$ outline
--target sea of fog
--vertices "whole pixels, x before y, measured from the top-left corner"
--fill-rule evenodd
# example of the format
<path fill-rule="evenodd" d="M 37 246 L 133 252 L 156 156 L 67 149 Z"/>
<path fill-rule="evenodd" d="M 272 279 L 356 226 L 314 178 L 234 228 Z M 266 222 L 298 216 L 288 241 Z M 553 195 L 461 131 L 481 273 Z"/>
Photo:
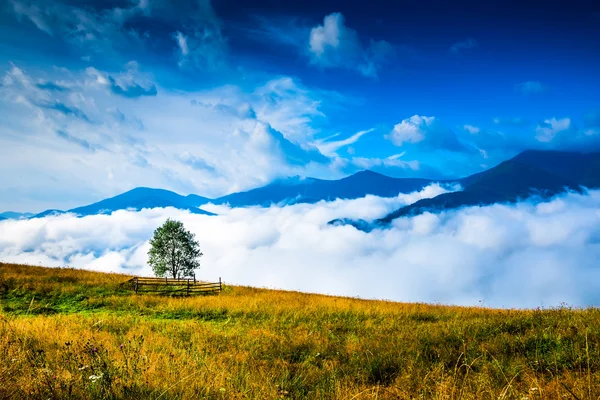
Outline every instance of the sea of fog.
<path fill-rule="evenodd" d="M 154 230 L 169 217 L 183 221 L 186 228 L 195 233 L 204 254 L 197 278 L 212 281 L 221 277 L 226 283 L 330 294 L 401 301 L 501 307 L 530 307 L 587 306 L 600 304 L 600 191 L 591 191 L 585 195 L 569 193 L 541 203 L 522 202 L 515 205 L 498 205 L 469 208 L 396 220 L 391 227 L 366 233 L 349 226 L 331 226 L 326 223 L 332 219 L 345 217 L 371 220 L 419 199 L 443 193 L 445 189 L 434 184 L 420 192 L 391 198 L 369 196 L 359 199 L 265 208 L 232 208 L 210 205 L 204 208 L 219 215 L 215 216 L 194 215 L 174 208 L 144 210 L 139 212 L 123 211 L 80 218 L 67 215 L 28 220 L 0 221 L 0 261 L 59 266 L 143 275 L 153 274 L 146 262 L 150 239 Z"/>

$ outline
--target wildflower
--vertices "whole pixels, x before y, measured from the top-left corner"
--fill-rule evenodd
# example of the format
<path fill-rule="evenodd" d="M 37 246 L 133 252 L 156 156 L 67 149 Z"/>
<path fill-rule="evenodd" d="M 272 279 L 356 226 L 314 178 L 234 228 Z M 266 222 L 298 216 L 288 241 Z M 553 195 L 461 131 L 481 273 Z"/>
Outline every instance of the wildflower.
<path fill-rule="evenodd" d="M 89 380 L 92 380 L 90 381 L 95 382 L 103 377 L 103 374 L 101 373 L 97 375 L 91 375 L 89 376 Z"/>
<path fill-rule="evenodd" d="M 90 367 L 88 366 L 90 365 L 85 365 L 84 366 L 77 368 L 81 371 L 84 370 Z"/>

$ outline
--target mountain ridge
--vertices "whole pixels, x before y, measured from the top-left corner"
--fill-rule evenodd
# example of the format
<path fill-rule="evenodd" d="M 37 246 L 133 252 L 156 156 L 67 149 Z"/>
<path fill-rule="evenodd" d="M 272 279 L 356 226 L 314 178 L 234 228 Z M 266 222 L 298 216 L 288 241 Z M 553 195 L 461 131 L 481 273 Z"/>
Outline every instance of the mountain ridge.
<path fill-rule="evenodd" d="M 127 209 L 140 210 L 144 208 L 167 207 L 173 207 L 189 211 L 196 214 L 215 215 L 200 208 L 201 206 L 209 203 L 234 207 L 283 205 L 301 203 L 313 203 L 324 200 L 329 201 L 337 199 L 352 199 L 372 195 L 384 197 L 391 197 L 401 193 L 408 193 L 423 188 L 435 181 L 421 178 L 394 178 L 369 170 L 364 170 L 343 178 L 335 180 L 327 180 L 308 177 L 294 177 L 279 179 L 264 186 L 241 192 L 233 193 L 213 199 L 194 194 L 184 196 L 168 190 L 156 188 L 138 187 L 118 195 L 89 204 L 64 211 L 55 209 L 46 210 L 40 213 L 30 216 L 30 218 L 41 218 L 46 216 L 72 213 L 81 216 L 101 214 Z"/>
<path fill-rule="evenodd" d="M 419 178 L 393 178 L 371 170 L 363 170 L 340 179 L 330 180 L 296 176 L 276 180 L 266 185 L 246 191 L 232 193 L 213 199 L 194 194 L 182 195 L 165 189 L 138 187 L 118 195 L 89 204 L 64 211 L 52 209 L 33 215 L 9 212 L 0 214 L 0 218 L 15 217 L 39 218 L 68 212 L 81 216 L 109 213 L 119 210 L 170 207 L 186 210 L 196 214 L 215 215 L 200 208 L 207 203 L 235 207 L 283 205 L 358 198 L 370 195 L 382 197 L 393 197 L 399 194 L 418 191 L 433 183 L 459 183 L 463 190 L 442 194 L 432 198 L 422 199 L 414 203 L 400 208 L 372 222 L 373 226 L 385 226 L 396 218 L 477 205 L 487 205 L 497 203 L 511 203 L 533 196 L 544 198 L 566 191 L 582 192 L 582 187 L 596 188 L 600 186 L 600 153 L 582 153 L 554 151 L 527 150 L 484 171 L 458 179 L 438 180 Z M 333 224 L 352 224 L 363 230 L 367 228 L 368 222 L 343 218 L 329 222 Z"/>
<path fill-rule="evenodd" d="M 581 153 L 526 151 L 487 170 L 461 179 L 457 182 L 463 187 L 462 191 L 441 194 L 432 198 L 422 199 L 414 203 L 400 208 L 373 222 L 374 227 L 384 227 L 397 218 L 417 215 L 426 212 L 436 212 L 468 206 L 481 206 L 495 204 L 512 203 L 535 196 L 544 199 L 569 191 L 583 192 L 584 188 L 600 188 L 600 153 Z M 349 223 L 360 229 L 366 227 L 363 220 Z M 563 163 L 553 162 L 547 157 L 556 155 Z M 340 224 L 340 220 L 332 220 L 330 224 Z"/>

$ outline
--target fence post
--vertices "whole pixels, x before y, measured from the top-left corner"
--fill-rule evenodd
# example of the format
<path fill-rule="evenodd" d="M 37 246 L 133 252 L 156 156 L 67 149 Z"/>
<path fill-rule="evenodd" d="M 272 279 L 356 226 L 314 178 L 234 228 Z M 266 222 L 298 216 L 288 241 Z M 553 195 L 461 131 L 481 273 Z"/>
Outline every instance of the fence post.
<path fill-rule="evenodd" d="M 196 284 L 196 280 L 195 273 L 193 274 L 194 286 Z"/>
<path fill-rule="evenodd" d="M 137 295 L 138 289 L 138 277 L 136 277 L 135 280 L 135 292 Z"/>
<path fill-rule="evenodd" d="M 187 296 L 189 296 L 190 290 L 190 280 L 188 277 L 187 284 Z"/>
<path fill-rule="evenodd" d="M 219 277 L 219 290 L 221 293 L 222 289 L 222 286 L 221 277 Z"/>

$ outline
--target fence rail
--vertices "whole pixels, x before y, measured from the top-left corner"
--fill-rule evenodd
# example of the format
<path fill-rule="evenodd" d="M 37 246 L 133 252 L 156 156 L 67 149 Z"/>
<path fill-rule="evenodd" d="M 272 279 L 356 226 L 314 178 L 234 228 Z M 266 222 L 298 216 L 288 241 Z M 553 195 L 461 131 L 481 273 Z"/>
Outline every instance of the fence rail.
<path fill-rule="evenodd" d="M 141 293 L 181 294 L 184 295 L 218 293 L 222 291 L 222 282 L 219 276 L 219 282 L 201 282 L 194 279 L 173 279 L 165 278 L 143 277 L 133 277 L 124 283 L 130 285 L 136 294 Z"/>

